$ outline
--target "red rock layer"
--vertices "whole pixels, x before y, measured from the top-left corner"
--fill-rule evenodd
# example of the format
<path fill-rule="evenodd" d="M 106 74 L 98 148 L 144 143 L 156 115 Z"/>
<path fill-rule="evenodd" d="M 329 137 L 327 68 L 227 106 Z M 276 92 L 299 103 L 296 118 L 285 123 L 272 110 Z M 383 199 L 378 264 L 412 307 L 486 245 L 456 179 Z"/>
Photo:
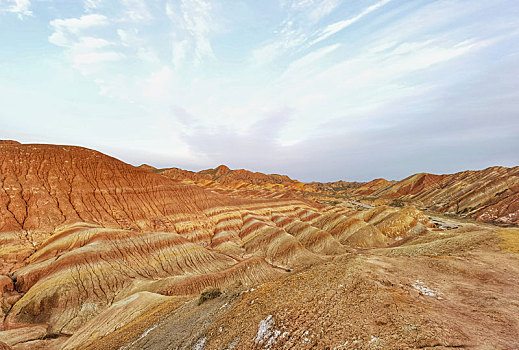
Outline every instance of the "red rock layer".
<path fill-rule="evenodd" d="M 285 175 L 271 174 L 265 174 L 257 172 L 252 172 L 244 169 L 232 170 L 225 166 L 221 165 L 214 169 L 209 169 L 198 172 L 189 171 L 176 168 L 164 169 L 157 169 L 144 165 L 142 167 L 149 171 L 155 172 L 174 179 L 188 183 L 193 183 L 210 189 L 218 193 L 224 194 L 238 198 L 294 199 L 307 201 L 302 195 L 302 191 L 311 190 L 311 187 L 301 182 L 292 179 Z M 318 205 L 316 202 L 312 205 Z"/>
<path fill-rule="evenodd" d="M 508 225 L 519 225 L 519 167 L 510 168 L 500 167 L 492 167 L 479 171 L 465 171 L 453 174 L 439 175 L 424 173 L 415 174 L 401 181 L 389 181 L 382 179 L 377 179 L 364 184 L 342 182 L 323 184 L 311 184 L 317 192 L 333 195 L 344 195 L 355 198 L 364 198 L 371 201 L 379 199 L 389 204 L 394 200 L 400 200 L 407 203 L 442 213 L 449 213 L 471 217 L 480 221 L 491 222 Z"/>
<path fill-rule="evenodd" d="M 194 219 L 205 209 L 216 206 L 249 203 L 252 201 L 215 194 L 198 187 L 177 182 L 162 176 L 139 169 L 98 152 L 80 147 L 2 143 L 0 147 L 0 232 L 25 230 L 51 231 L 58 226 L 79 221 L 97 223 L 107 227 L 131 229 L 144 229 L 176 232 L 177 214 L 192 214 Z"/>
<path fill-rule="evenodd" d="M 207 186 L 184 183 L 149 170 L 139 169 L 95 151 L 77 147 L 2 143 L 0 147 L 0 179 L 2 183 L 0 194 L 0 299 L 2 328 L 9 329 L 43 323 L 51 333 L 72 334 L 89 320 L 119 301 L 142 292 L 151 292 L 167 295 L 193 295 L 210 286 L 222 287 L 236 283 L 254 284 L 282 276 L 292 270 L 329 260 L 354 248 L 378 247 L 395 243 L 399 238 L 422 233 L 428 221 L 418 212 L 381 207 L 360 214 L 343 207 L 325 207 L 298 195 L 292 196 L 284 183 L 292 183 L 282 176 L 264 177 L 241 171 L 233 173 L 223 166 L 201 175 L 212 177 Z M 250 181 L 255 184 L 233 188 L 236 179 Z"/>
<path fill-rule="evenodd" d="M 470 217 L 483 221 L 511 225 L 519 225 L 519 167 L 510 168 L 494 167 L 479 171 L 466 171 L 453 174 L 439 175 L 424 173 L 415 174 L 401 181 L 390 181 L 383 179 L 376 179 L 366 183 L 341 181 L 326 183 L 313 182 L 305 184 L 281 175 L 269 175 L 242 170 L 232 170 L 222 165 L 215 169 L 193 172 L 175 168 L 158 170 L 147 166 L 147 169 L 181 181 L 199 184 L 216 192 L 239 198 L 299 199 L 308 201 L 309 198 L 320 198 L 320 194 L 358 199 L 365 198 L 372 201 L 380 199 L 382 203 L 391 204 L 393 200 L 401 200 L 410 204 L 443 213 L 447 212 Z"/>
<path fill-rule="evenodd" d="M 418 174 L 412 176 L 388 187 L 381 188 L 370 195 L 382 198 L 397 198 L 411 201 L 438 212 L 447 212 L 472 217 L 478 220 L 507 224 L 519 224 L 519 167 L 512 168 L 493 167 L 480 171 L 466 171 L 454 174 L 446 175 Z"/>
<path fill-rule="evenodd" d="M 198 293 L 208 286 L 226 286 L 234 283 L 253 284 L 278 277 L 294 269 L 325 261 L 330 257 L 348 252 L 349 247 L 375 247 L 384 246 L 402 236 L 419 234 L 423 228 L 419 223 L 428 221 L 416 213 L 406 213 L 392 208 L 372 209 L 361 216 L 374 224 L 369 223 L 360 218 L 347 217 L 332 210 L 322 213 L 298 202 L 270 206 L 257 204 L 238 207 L 217 207 L 205 210 L 207 231 L 211 245 L 205 247 L 183 237 L 191 234 L 186 231 L 183 235 L 163 232 L 148 232 L 103 228 L 93 224 L 77 223 L 58 229 L 26 261 L 26 266 L 17 270 L 9 279 L 3 278 L 4 293 L 15 289 L 16 299 L 4 300 L 9 307 L 3 327 L 9 329 L 36 323 L 48 325 L 51 332 L 72 334 L 87 321 L 119 300 L 144 291 L 168 295 L 186 295 Z M 391 218 L 390 230 L 385 228 L 384 218 Z M 198 226 L 184 224 L 196 231 Z M 401 230 L 394 230 L 400 224 Z"/>

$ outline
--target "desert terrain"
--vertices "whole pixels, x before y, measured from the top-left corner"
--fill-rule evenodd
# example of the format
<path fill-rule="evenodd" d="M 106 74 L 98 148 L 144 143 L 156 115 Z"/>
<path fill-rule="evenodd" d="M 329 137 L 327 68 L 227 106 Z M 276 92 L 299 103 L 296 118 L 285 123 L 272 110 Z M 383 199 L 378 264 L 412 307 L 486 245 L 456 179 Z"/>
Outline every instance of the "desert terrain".
<path fill-rule="evenodd" d="M 519 341 L 519 168 L 496 167 L 447 175 L 417 174 L 400 181 L 379 179 L 368 182 L 303 183 L 283 175 L 270 175 L 222 167 L 196 172 L 175 168 L 159 169 L 146 165 L 136 167 L 91 149 L 72 146 L 21 144 L 15 141 L 1 141 L 0 154 L 0 349 L 437 349 L 456 348 L 479 349 L 518 349 Z"/>

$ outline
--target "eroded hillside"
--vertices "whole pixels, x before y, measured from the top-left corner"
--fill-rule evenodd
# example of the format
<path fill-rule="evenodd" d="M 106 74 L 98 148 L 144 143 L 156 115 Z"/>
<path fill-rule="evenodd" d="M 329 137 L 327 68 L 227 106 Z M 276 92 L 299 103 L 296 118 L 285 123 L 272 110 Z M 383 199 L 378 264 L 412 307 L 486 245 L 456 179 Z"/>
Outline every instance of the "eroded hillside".
<path fill-rule="evenodd" d="M 386 347 L 400 337 L 394 348 L 421 346 L 466 346 L 481 340 L 499 347 L 514 344 L 512 337 L 519 329 L 511 314 L 517 312 L 519 274 L 515 255 L 516 230 L 501 237 L 495 229 L 456 222 L 444 227 L 461 227 L 454 230 L 442 230 L 421 211 L 412 207 L 398 208 L 382 205 L 367 209 L 344 203 L 328 207 L 304 196 L 309 186 L 279 175 L 263 175 L 221 167 L 199 173 L 132 166 L 95 151 L 72 146 L 26 145 L 11 142 L 0 144 L 0 242 L 0 345 L 7 349 L 205 349 Z M 481 328 L 453 328 L 446 320 L 461 324 L 474 316 L 489 317 L 487 337 L 483 337 Z M 471 266 L 476 266 L 459 280 L 463 288 L 443 284 Z M 197 302 L 201 291 L 218 288 L 211 301 Z M 427 299 L 432 292 L 441 290 L 440 298 Z M 471 307 L 484 307 L 481 314 L 472 314 Z M 502 337 L 494 341 L 488 337 L 494 334 Z M 448 312 L 457 304 L 456 315 Z"/>
<path fill-rule="evenodd" d="M 401 181 L 388 181 L 380 178 L 367 183 L 350 186 L 340 186 L 336 183 L 313 185 L 319 192 L 334 195 L 342 195 L 371 203 L 382 203 L 396 205 L 412 205 L 439 213 L 447 213 L 457 215 L 461 217 L 469 217 L 482 222 L 490 222 L 503 225 L 519 225 L 519 167 L 510 168 L 500 167 L 492 167 L 479 171 L 465 171 L 453 174 L 441 175 L 422 173 L 413 175 Z"/>
<path fill-rule="evenodd" d="M 439 175 L 424 173 L 415 174 L 401 181 L 390 181 L 383 179 L 376 179 L 366 183 L 341 181 L 326 183 L 313 182 L 306 184 L 282 175 L 270 175 L 244 170 L 232 170 L 225 166 L 196 172 L 188 171 L 176 168 L 166 169 L 157 169 L 147 166 L 142 167 L 186 183 L 191 183 L 239 198 L 280 198 L 307 199 L 325 202 L 338 202 L 361 201 L 366 204 L 401 206 L 408 205 L 439 213 L 445 213 L 463 217 L 469 217 L 481 222 L 488 222 L 508 226 L 519 226 L 519 168 L 493 167 L 478 171 L 465 171 L 453 174 Z"/>

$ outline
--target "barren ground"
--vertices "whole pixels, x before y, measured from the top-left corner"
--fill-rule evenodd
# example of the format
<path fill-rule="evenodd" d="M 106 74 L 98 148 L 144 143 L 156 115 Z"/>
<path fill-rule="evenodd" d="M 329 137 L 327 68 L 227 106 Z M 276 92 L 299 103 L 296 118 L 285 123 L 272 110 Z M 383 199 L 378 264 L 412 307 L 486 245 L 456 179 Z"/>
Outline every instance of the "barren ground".
<path fill-rule="evenodd" d="M 180 307 L 169 313 L 163 312 L 160 317 L 143 318 L 126 328 L 87 347 L 93 349 L 115 349 L 126 343 L 125 349 L 383 349 L 432 348 L 519 349 L 519 257 L 518 253 L 519 229 L 493 229 L 467 225 L 461 229 L 427 234 L 394 248 L 360 250 L 338 257 L 327 263 L 316 265 L 282 279 L 265 283 L 254 288 L 239 286 L 226 290 L 222 296 L 199 305 L 196 298 L 187 301 Z M 135 338 L 131 342 L 127 339 L 130 333 Z M 160 310 L 168 310 L 166 301 Z"/>

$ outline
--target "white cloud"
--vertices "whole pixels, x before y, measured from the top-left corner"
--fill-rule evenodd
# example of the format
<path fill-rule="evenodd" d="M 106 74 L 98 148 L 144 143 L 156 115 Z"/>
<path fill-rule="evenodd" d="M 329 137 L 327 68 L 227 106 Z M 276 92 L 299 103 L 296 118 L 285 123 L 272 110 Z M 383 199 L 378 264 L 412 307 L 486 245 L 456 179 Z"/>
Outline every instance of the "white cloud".
<path fill-rule="evenodd" d="M 125 14 L 123 20 L 129 20 L 135 22 L 148 21 L 153 18 L 149 11 L 145 1 L 141 0 L 122 0 L 122 4 L 126 7 Z"/>
<path fill-rule="evenodd" d="M 88 11 L 95 10 L 99 8 L 103 0 L 84 0 L 84 6 L 86 11 Z"/>
<path fill-rule="evenodd" d="M 107 17 L 103 15 L 97 14 L 92 14 L 88 15 L 85 15 L 79 18 L 60 19 L 56 19 L 50 22 L 50 25 L 56 30 L 66 30 L 76 34 L 85 29 L 91 27 L 100 26 L 105 25 L 109 23 Z"/>
<path fill-rule="evenodd" d="M 295 0 L 288 3 L 284 3 L 283 5 L 287 12 L 286 18 L 280 24 L 278 29 L 274 33 L 276 37 L 263 43 L 252 52 L 252 59 L 257 64 L 262 64 L 269 63 L 291 52 L 298 52 L 308 40 L 308 34 L 315 25 L 324 18 L 335 10 L 340 4 L 341 0 Z"/>
<path fill-rule="evenodd" d="M 178 41 L 173 43 L 172 56 L 172 61 L 173 65 L 176 70 L 180 69 L 183 63 L 186 58 L 189 44 L 189 40 L 181 40 L 183 41 Z"/>
<path fill-rule="evenodd" d="M 68 47 L 72 46 L 77 40 L 77 36 L 81 35 L 81 32 L 89 28 L 103 26 L 109 24 L 109 20 L 106 16 L 97 14 L 92 14 L 90 15 L 85 15 L 79 18 L 59 19 L 51 20 L 50 25 L 55 31 L 49 37 L 49 41 L 55 45 L 59 46 Z"/>
<path fill-rule="evenodd" d="M 117 33 L 120 39 L 122 44 L 126 46 L 129 46 L 130 41 L 128 32 L 122 29 L 117 29 Z"/>
<path fill-rule="evenodd" d="M 276 32 L 276 38 L 263 44 L 252 52 L 252 56 L 255 63 L 260 64 L 268 63 L 284 55 L 288 51 L 296 48 L 306 42 L 307 36 L 302 29 L 298 27 L 297 28 L 293 20 L 286 20 L 281 23 L 280 30 Z"/>
<path fill-rule="evenodd" d="M 166 5 L 166 12 L 167 16 L 173 19 L 173 15 L 174 17 L 175 15 L 172 4 L 169 2 L 167 2 Z"/>
<path fill-rule="evenodd" d="M 273 104 L 283 102 L 300 112 L 298 122 L 282 134 L 286 143 L 295 140 L 304 140 L 320 130 L 319 125 L 335 119 L 347 120 L 347 116 L 363 116 L 363 121 L 369 121 L 369 115 L 376 116 L 375 110 L 383 114 L 384 106 L 400 105 L 398 101 L 405 101 L 409 107 L 413 100 L 420 101 L 427 100 L 427 96 L 434 96 L 431 91 L 439 87 L 438 83 L 413 81 L 418 72 L 423 73 L 430 69 L 441 67 L 448 62 L 492 45 L 494 41 L 478 40 L 455 42 L 448 42 L 430 40 L 422 42 L 406 42 L 384 51 L 371 50 L 368 46 L 364 52 L 354 57 L 336 64 L 324 70 L 317 70 L 310 76 L 304 76 L 306 63 L 314 61 L 312 56 L 306 57 L 297 63 L 284 74 L 283 79 L 274 86 L 270 100 Z M 310 104 L 306 96 L 319 97 Z M 311 83 L 301 85 L 298 76 Z M 320 49 L 311 55 L 320 56 Z M 325 54 L 328 48 L 324 48 L 321 54 Z"/>
<path fill-rule="evenodd" d="M 81 51 L 90 51 L 90 50 L 103 48 L 108 46 L 111 44 L 106 40 L 101 38 L 89 37 L 81 37 L 78 43 L 74 44 L 74 50 Z"/>
<path fill-rule="evenodd" d="M 307 20 L 309 20 L 313 23 L 317 22 L 324 17 L 329 14 L 338 7 L 342 0 L 294 0 L 288 3 L 284 3 L 281 5 L 288 9 L 289 15 L 292 19 L 296 19 L 299 15 Z"/>
<path fill-rule="evenodd" d="M 122 45 L 128 47 L 139 47 L 143 45 L 143 40 L 139 38 L 138 33 L 139 35 L 139 30 L 136 28 L 127 29 L 123 29 L 119 28 L 118 30 L 117 28 L 117 33 L 120 39 Z"/>
<path fill-rule="evenodd" d="M 0 0 L 0 13 L 3 12 L 16 13 L 21 20 L 25 16 L 31 16 L 33 12 L 29 10 L 30 4 L 31 6 L 30 0 Z"/>
<path fill-rule="evenodd" d="M 334 44 L 321 48 L 310 53 L 292 62 L 287 68 L 283 74 L 280 79 L 293 78 L 300 79 L 303 75 L 307 75 L 315 72 L 316 69 L 320 70 L 320 67 L 315 65 L 317 61 L 318 61 L 341 46 L 341 44 Z M 315 69 L 310 69 L 314 66 L 315 66 Z"/>
<path fill-rule="evenodd" d="M 392 0 L 383 0 L 367 8 L 360 13 L 356 16 L 349 19 L 333 23 L 329 25 L 324 29 L 318 33 L 318 37 L 311 42 L 310 45 L 313 45 L 317 43 L 346 28 L 372 12 L 383 6 Z"/>
<path fill-rule="evenodd" d="M 212 22 L 213 21 L 212 14 L 212 3 L 201 0 L 182 0 L 181 7 L 185 30 L 189 33 L 194 41 L 195 53 L 195 59 L 200 63 L 204 57 L 213 57 L 214 55 L 212 47 L 209 39 L 209 35 L 213 27 Z"/>
<path fill-rule="evenodd" d="M 67 38 L 66 34 L 62 31 L 56 31 L 50 35 L 48 39 L 50 43 L 55 44 L 53 45 L 59 46 L 66 47 L 71 45 L 71 41 Z"/>
<path fill-rule="evenodd" d="M 164 66 L 158 71 L 153 73 L 146 81 L 146 85 L 143 93 L 145 97 L 155 100 L 158 99 L 162 99 L 170 97 L 171 90 L 172 86 L 173 72 L 168 66 Z"/>
<path fill-rule="evenodd" d="M 188 61 L 196 64 L 200 64 L 206 59 L 215 57 L 210 37 L 219 31 L 219 21 L 214 17 L 215 6 L 213 2 L 201 0 L 182 0 L 179 2 L 167 2 L 165 6 L 166 13 L 170 20 L 173 28 L 171 33 L 172 41 L 172 62 L 176 70 Z"/>
<path fill-rule="evenodd" d="M 139 29 L 135 28 L 124 30 L 120 28 L 117 31 L 121 44 L 131 50 L 134 50 L 136 53 L 136 57 L 145 62 L 152 63 L 156 63 L 161 62 L 155 50 L 151 48 L 146 45 L 146 41 L 139 37 Z"/>
<path fill-rule="evenodd" d="M 94 64 L 119 60 L 125 57 L 123 55 L 113 51 L 102 51 L 111 45 L 107 40 L 101 38 L 87 37 L 80 37 L 78 41 L 71 45 L 68 54 L 72 62 L 73 66 L 81 70 L 85 74 L 87 74 L 84 65 Z"/>
<path fill-rule="evenodd" d="M 76 54 L 73 57 L 73 61 L 74 65 L 78 65 L 98 63 L 117 61 L 125 57 L 123 55 L 112 51 L 107 52 L 92 52 Z"/>
<path fill-rule="evenodd" d="M 139 48 L 137 54 L 138 58 L 142 60 L 143 61 L 151 63 L 158 63 L 161 61 L 160 60 L 157 55 L 153 50 L 146 48 Z"/>
<path fill-rule="evenodd" d="M 55 45 L 67 48 L 65 54 L 68 59 L 74 68 L 78 69 L 83 75 L 88 76 L 99 69 L 98 66 L 103 63 L 117 61 L 126 58 L 124 54 L 117 52 L 110 48 L 113 44 L 104 38 L 92 37 L 84 34 L 91 29 L 106 26 L 110 24 L 110 20 L 106 16 L 98 14 L 89 14 L 78 18 L 58 19 L 52 20 L 49 25 L 55 30 L 49 37 L 49 42 Z"/>
<path fill-rule="evenodd" d="M 316 6 L 314 6 L 314 8 L 310 10 L 308 14 L 308 18 L 313 22 L 317 22 L 332 12 L 339 6 L 340 2 L 340 0 L 324 0 L 320 2 L 317 2 Z"/>

